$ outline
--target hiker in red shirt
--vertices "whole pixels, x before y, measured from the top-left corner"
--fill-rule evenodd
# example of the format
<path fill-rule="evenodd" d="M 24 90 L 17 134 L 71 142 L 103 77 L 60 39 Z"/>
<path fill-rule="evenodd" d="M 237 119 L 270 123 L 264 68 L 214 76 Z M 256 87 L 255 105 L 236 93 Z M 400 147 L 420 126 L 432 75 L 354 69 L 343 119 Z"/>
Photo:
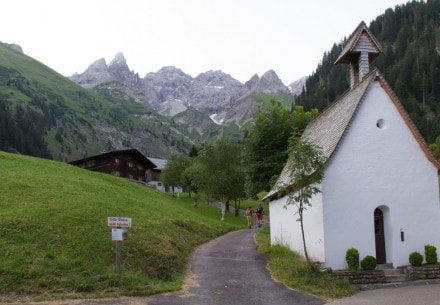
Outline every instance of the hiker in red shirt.
<path fill-rule="evenodd" d="M 263 208 L 261 204 L 261 202 L 257 207 L 256 211 L 257 217 L 258 228 L 259 227 L 263 226 L 262 225 L 263 219 Z"/>

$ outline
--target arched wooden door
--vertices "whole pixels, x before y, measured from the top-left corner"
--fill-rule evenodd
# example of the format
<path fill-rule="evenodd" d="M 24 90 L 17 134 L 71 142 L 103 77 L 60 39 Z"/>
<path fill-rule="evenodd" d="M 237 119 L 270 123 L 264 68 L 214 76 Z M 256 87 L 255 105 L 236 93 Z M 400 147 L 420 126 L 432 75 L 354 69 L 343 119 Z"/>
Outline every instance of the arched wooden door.
<path fill-rule="evenodd" d="M 382 210 L 376 208 L 374 212 L 374 221 L 375 237 L 376 255 L 376 259 L 378 264 L 385 264 L 386 262 L 385 242 L 384 221 L 383 214 Z"/>

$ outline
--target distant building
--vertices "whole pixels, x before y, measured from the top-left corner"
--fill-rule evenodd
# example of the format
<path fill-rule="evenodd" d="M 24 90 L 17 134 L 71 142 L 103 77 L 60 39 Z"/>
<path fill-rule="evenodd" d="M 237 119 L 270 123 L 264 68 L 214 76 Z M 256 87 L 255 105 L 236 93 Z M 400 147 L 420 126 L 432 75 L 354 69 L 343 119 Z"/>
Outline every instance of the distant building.
<path fill-rule="evenodd" d="M 172 191 L 171 185 L 167 188 L 160 180 L 160 175 L 168 160 L 163 159 L 146 157 L 136 149 L 125 149 L 115 151 L 107 152 L 71 162 L 68 163 L 85 169 L 110 174 L 137 182 L 142 183 L 162 192 Z M 174 192 L 179 193 L 183 191 L 181 186 L 174 186 Z"/>
<path fill-rule="evenodd" d="M 170 192 L 179 193 L 183 192 L 183 188 L 180 186 L 174 186 L 174 192 L 172 186 L 167 186 L 163 184 L 160 180 L 160 176 L 162 171 L 165 167 L 167 163 L 167 160 L 163 159 L 155 158 L 148 157 L 149 160 L 153 162 L 156 166 L 156 167 L 147 171 L 147 177 L 151 177 L 152 178 L 148 180 L 147 184 L 152 187 L 160 191 L 165 192 Z"/>
<path fill-rule="evenodd" d="M 156 167 L 151 169 L 147 169 L 147 185 L 148 185 L 162 192 L 166 192 L 166 188 L 164 184 L 160 181 L 160 177 L 161 173 L 165 166 L 167 162 L 168 161 L 164 159 L 154 158 L 149 157 L 148 159 L 156 165 Z"/>
<path fill-rule="evenodd" d="M 156 165 L 136 149 L 125 149 L 116 151 L 106 152 L 101 154 L 70 162 L 68 163 L 85 169 L 109 174 L 141 182 L 147 183 L 156 177 L 150 174 Z"/>

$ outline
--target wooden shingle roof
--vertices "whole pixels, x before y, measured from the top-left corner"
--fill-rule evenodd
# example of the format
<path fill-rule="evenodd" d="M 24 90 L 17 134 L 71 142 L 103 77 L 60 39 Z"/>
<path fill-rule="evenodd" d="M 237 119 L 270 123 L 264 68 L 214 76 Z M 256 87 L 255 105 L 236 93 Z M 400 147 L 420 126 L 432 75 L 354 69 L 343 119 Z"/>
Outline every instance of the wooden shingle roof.
<path fill-rule="evenodd" d="M 370 31 L 364 21 L 362 21 L 350 36 L 343 50 L 340 55 L 335 62 L 336 65 L 341 63 L 348 64 L 353 61 L 353 56 L 359 53 L 360 44 L 362 38 L 366 38 L 369 42 L 369 48 L 367 51 L 369 55 L 371 61 L 372 60 L 383 51 L 382 47 L 375 37 Z"/>

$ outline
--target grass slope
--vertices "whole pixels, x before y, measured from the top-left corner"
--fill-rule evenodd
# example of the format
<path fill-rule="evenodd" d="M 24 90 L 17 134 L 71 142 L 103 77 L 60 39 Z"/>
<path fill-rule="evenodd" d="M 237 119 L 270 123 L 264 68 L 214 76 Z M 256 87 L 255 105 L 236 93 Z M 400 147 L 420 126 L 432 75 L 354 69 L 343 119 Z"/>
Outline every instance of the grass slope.
<path fill-rule="evenodd" d="M 309 293 L 327 300 L 331 300 L 343 297 L 351 296 L 358 291 L 351 286 L 347 280 L 338 279 L 334 278 L 327 273 L 320 270 L 318 266 L 314 265 L 308 265 L 303 258 L 296 252 L 290 250 L 286 247 L 279 244 L 270 246 L 270 235 L 269 228 L 264 228 L 257 233 L 256 240 L 259 246 L 259 251 L 268 254 L 270 258 L 268 265 L 274 278 L 280 281 L 286 285 L 304 293 Z"/>
<path fill-rule="evenodd" d="M 190 197 L 178 199 L 112 176 L 83 170 L 64 163 L 0 152 L 0 270 L 0 301 L 28 298 L 36 300 L 65 297 L 96 297 L 130 295 L 146 295 L 180 288 L 189 252 L 197 245 L 233 229 L 244 227 L 244 220 L 229 215 L 221 223 L 219 210 L 203 204 L 197 209 L 193 209 Z M 111 229 L 107 227 L 107 216 L 123 216 L 132 218 L 132 226 L 129 230 L 128 242 L 122 245 L 122 271 L 119 276 L 115 271 L 115 245 L 111 240 Z"/>

